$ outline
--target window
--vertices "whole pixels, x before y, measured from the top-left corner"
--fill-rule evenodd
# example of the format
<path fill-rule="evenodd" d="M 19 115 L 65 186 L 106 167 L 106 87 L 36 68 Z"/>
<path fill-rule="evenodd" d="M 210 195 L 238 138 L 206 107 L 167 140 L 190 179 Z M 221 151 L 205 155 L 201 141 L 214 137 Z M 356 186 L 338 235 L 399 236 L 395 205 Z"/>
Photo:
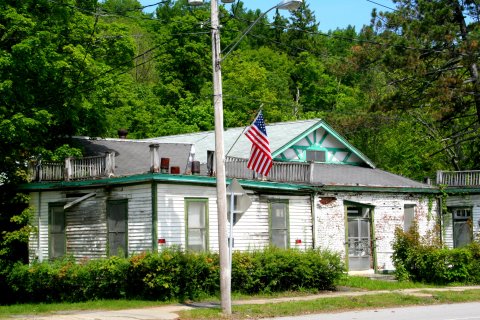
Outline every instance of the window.
<path fill-rule="evenodd" d="M 208 218 L 207 216 L 208 212 L 207 208 L 208 200 L 206 199 L 186 199 L 186 249 L 199 252 L 208 250 Z"/>
<path fill-rule="evenodd" d="M 288 216 L 288 201 L 272 201 L 270 204 L 270 244 L 277 247 L 285 249 L 289 247 L 289 236 L 288 223 L 289 225 Z"/>
<path fill-rule="evenodd" d="M 61 257 L 65 255 L 66 251 L 66 246 L 65 223 L 65 214 L 63 204 L 49 205 L 49 258 L 53 259 Z"/>
<path fill-rule="evenodd" d="M 306 153 L 306 161 L 309 162 L 326 162 L 326 153 L 325 151 L 311 150 L 307 150 Z"/>
<path fill-rule="evenodd" d="M 455 248 L 463 246 L 471 243 L 472 239 L 472 226 L 471 222 L 472 212 L 471 208 L 461 207 L 463 208 L 453 208 L 451 209 L 453 216 L 453 230 L 454 246 Z"/>
<path fill-rule="evenodd" d="M 128 200 L 111 200 L 107 202 L 108 230 L 108 251 L 109 255 L 126 256 L 128 252 L 127 247 L 127 220 Z"/>
<path fill-rule="evenodd" d="M 412 225 L 415 218 L 415 205 L 404 205 L 404 230 L 405 232 L 409 231 Z"/>

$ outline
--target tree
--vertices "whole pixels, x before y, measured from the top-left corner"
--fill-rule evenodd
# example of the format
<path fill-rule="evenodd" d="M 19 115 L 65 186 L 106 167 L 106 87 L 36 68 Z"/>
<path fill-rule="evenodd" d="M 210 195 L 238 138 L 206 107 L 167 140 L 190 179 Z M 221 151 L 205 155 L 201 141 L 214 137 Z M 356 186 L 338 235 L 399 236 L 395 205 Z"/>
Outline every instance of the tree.
<path fill-rule="evenodd" d="M 365 42 L 363 49 L 369 52 L 366 56 L 364 51 L 360 53 L 372 63 L 381 62 L 388 80 L 388 93 L 374 108 L 379 109 L 387 108 L 401 110 L 412 110 L 423 117 L 416 120 L 427 128 L 431 135 L 441 144 L 441 148 L 432 152 L 432 154 L 442 153 L 447 160 L 445 165 L 458 170 L 462 169 L 477 168 L 480 164 L 480 156 L 476 152 L 480 143 L 478 136 L 480 116 L 480 82 L 478 71 L 480 25 L 478 1 L 444 0 L 435 1 L 421 0 L 416 1 L 396 0 L 396 11 L 375 14 L 371 28 L 363 30 L 363 36 L 372 42 Z"/>
<path fill-rule="evenodd" d="M 22 195 L 18 194 L 17 186 L 27 180 L 27 163 L 41 155 L 47 155 L 67 143 L 72 135 L 85 134 L 96 136 L 105 135 L 107 123 L 104 103 L 92 104 L 94 98 L 102 95 L 103 90 L 118 84 L 111 80 L 112 70 L 127 70 L 131 66 L 134 52 L 134 43 L 121 26 L 114 24 L 103 25 L 99 15 L 92 11 L 96 6 L 93 1 L 87 0 L 76 1 L 72 0 L 27 0 L 23 1 L 5 0 L 0 3 L 0 117 L 0 251 L 4 252 L 2 245 L 23 238 L 13 231 L 21 229 L 27 220 L 22 213 L 27 201 Z"/>

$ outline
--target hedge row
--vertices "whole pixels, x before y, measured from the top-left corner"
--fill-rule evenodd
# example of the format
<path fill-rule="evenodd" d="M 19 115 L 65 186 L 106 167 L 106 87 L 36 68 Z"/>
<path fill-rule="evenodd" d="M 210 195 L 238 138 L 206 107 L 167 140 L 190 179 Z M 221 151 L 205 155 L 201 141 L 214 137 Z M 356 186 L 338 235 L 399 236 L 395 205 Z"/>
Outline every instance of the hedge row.
<path fill-rule="evenodd" d="M 182 300 L 217 294 L 219 290 L 219 256 L 214 253 L 188 253 L 175 249 L 168 249 L 157 253 L 145 253 L 127 258 L 111 257 L 107 259 L 90 260 L 77 263 L 71 258 L 49 262 L 35 263 L 31 265 L 19 264 L 4 267 L 0 271 L 0 286 L 3 291 L 1 303 L 81 301 L 100 299 L 115 299 Z M 309 289 L 319 290 L 330 289 L 343 273 L 344 267 L 339 256 L 327 251 L 311 250 L 307 251 L 271 249 L 262 251 L 234 253 L 232 265 L 232 291 L 244 293 L 254 293 Z"/>
<path fill-rule="evenodd" d="M 444 247 L 440 244 L 422 239 L 419 235 L 417 225 L 407 232 L 397 228 L 395 235 L 393 260 L 396 271 L 397 278 L 401 280 L 411 280 L 421 282 L 436 284 L 462 283 L 480 284 L 480 243 L 474 242 L 462 248 L 449 249 Z"/>

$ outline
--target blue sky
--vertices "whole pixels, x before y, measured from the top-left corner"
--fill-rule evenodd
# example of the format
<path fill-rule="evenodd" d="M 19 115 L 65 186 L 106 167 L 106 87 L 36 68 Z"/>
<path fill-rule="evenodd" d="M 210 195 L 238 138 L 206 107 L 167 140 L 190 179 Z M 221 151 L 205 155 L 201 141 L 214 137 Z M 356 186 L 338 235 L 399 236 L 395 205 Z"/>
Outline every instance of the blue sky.
<path fill-rule="evenodd" d="M 323 31 L 333 30 L 337 28 L 345 28 L 349 25 L 355 26 L 358 32 L 364 24 L 369 24 L 371 16 L 371 12 L 374 7 L 379 11 L 389 10 L 381 6 L 393 7 L 392 0 L 374 0 L 373 2 L 365 0 L 304 0 L 309 6 L 312 11 L 314 11 L 317 22 L 320 22 L 320 30 Z M 263 11 L 267 10 L 280 2 L 280 0 L 243 0 L 246 8 L 251 9 L 259 9 Z M 161 0 L 139 0 L 142 5 L 150 5 L 158 2 Z M 149 8 L 151 13 L 154 8 Z"/>

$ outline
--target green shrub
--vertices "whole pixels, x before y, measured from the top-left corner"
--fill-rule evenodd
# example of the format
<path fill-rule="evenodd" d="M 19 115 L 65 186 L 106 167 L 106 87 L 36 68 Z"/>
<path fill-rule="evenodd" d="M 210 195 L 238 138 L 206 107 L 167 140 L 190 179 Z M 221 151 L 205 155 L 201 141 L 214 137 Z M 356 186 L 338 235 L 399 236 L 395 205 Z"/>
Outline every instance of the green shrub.
<path fill-rule="evenodd" d="M 128 272 L 129 264 L 127 259 L 113 256 L 105 259 L 93 259 L 85 263 L 81 269 L 77 271 L 75 275 L 82 285 L 81 289 L 85 298 L 89 300 L 102 299 L 117 299 L 126 297 L 126 279 L 128 279 Z"/>
<path fill-rule="evenodd" d="M 104 259 L 87 260 L 78 263 L 70 257 L 53 261 L 38 262 L 28 265 L 18 263 L 0 273 L 0 280 L 5 279 L 4 283 L 10 294 L 9 300 L 2 299 L 1 303 L 24 302 L 55 302 L 66 301 L 70 302 L 103 299 L 134 298 L 156 300 L 180 300 L 191 299 L 218 294 L 220 273 L 219 266 L 219 257 L 217 253 L 201 253 L 185 252 L 176 247 L 156 253 L 144 253 L 127 258 L 111 257 Z M 263 251 L 247 252 L 237 252 L 233 253 L 232 272 L 232 287 L 234 291 L 245 293 L 273 292 L 310 289 L 320 290 L 332 288 L 336 280 L 341 277 L 344 267 L 339 256 L 327 251 L 314 250 L 302 251 L 293 249 L 285 250 L 271 248 Z"/>
<path fill-rule="evenodd" d="M 340 278 L 344 270 L 344 266 L 339 256 L 328 251 L 314 250 L 301 251 L 296 249 L 284 250 L 276 248 L 270 248 L 263 251 L 247 252 L 237 252 L 233 255 L 232 270 L 232 289 L 236 291 L 245 293 L 276 292 L 291 290 L 300 290 L 309 289 L 322 290 L 334 288 L 334 282 Z"/>
<path fill-rule="evenodd" d="M 178 278 L 180 281 L 179 285 L 180 289 L 179 296 L 180 300 L 189 299 L 193 299 L 207 295 L 213 295 L 219 292 L 220 288 L 219 289 L 220 270 L 219 255 L 215 253 L 185 253 L 181 269 L 182 271 L 182 276 Z"/>
<path fill-rule="evenodd" d="M 396 275 L 399 280 L 410 280 L 435 284 L 445 284 L 457 282 L 466 283 L 480 283 L 480 246 L 476 243 L 460 248 L 450 249 L 442 247 L 425 239 L 420 238 L 418 231 L 418 226 L 415 224 L 409 232 L 405 232 L 399 228 L 395 231 L 395 239 L 393 243 L 394 254 L 392 256 L 393 261 L 396 271 Z"/>
<path fill-rule="evenodd" d="M 153 253 L 146 253 L 136 256 L 131 257 L 127 281 L 127 287 L 128 297 L 132 298 L 136 298 L 167 301 L 177 297 L 179 292 L 178 281 L 182 274 L 181 265 L 182 257 L 183 253 L 177 249 L 166 249 L 157 254 Z"/>

